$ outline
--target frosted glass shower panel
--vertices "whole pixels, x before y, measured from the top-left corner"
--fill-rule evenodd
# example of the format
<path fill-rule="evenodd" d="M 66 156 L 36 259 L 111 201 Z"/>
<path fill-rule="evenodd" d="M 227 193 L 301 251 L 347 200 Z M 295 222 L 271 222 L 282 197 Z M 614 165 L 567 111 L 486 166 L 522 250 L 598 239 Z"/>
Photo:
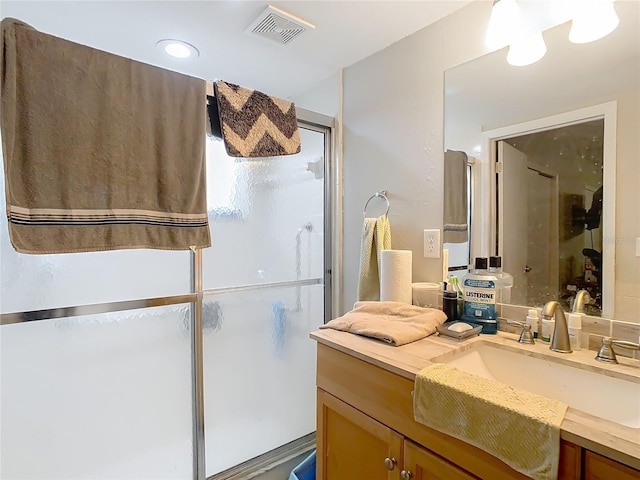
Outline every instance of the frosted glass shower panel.
<path fill-rule="evenodd" d="M 245 159 L 228 157 L 221 142 L 209 140 L 207 164 L 207 185 L 212 247 L 203 251 L 203 284 L 205 290 L 232 285 L 247 285 L 323 277 L 324 225 L 324 169 L 325 133 L 300 128 L 302 150 L 300 154 L 281 157 Z"/>
<path fill-rule="evenodd" d="M 210 476 L 315 431 L 315 343 L 309 337 L 309 333 L 323 323 L 323 284 L 305 287 L 275 288 L 239 293 L 206 296 L 204 306 L 204 348 L 206 475 Z M 300 309 L 296 308 L 300 294 Z"/>
<path fill-rule="evenodd" d="M 123 250 L 104 252 L 46 255 L 25 255 L 15 252 L 9 242 L 5 216 L 0 221 L 1 278 L 0 291 L 0 313 L 19 312 L 147 298 L 151 298 L 186 294 L 190 292 L 191 273 L 190 252 L 182 252 L 151 250 Z"/>
<path fill-rule="evenodd" d="M 180 251 L 143 250 L 139 249 L 89 253 L 45 255 L 28 255 L 16 253 L 10 242 L 6 215 L 0 216 L 0 313 L 18 312 L 146 298 L 185 294 L 190 292 L 190 252 Z M 6 208 L 4 173 L 0 171 L 0 210 L 4 212 Z"/>
<path fill-rule="evenodd" d="M 179 305 L 97 315 L 0 326 L 0 420 L 2 427 L 1 457 L 2 479 L 73 480 L 77 479 L 140 480 L 183 479 L 192 478 L 191 356 L 190 349 L 190 305 Z"/>

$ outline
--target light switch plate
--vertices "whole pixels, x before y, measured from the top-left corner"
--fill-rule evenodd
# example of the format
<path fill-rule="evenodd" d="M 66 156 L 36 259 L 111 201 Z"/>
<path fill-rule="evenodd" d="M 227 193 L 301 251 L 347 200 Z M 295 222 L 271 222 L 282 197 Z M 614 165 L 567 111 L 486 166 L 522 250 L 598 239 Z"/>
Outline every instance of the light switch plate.
<path fill-rule="evenodd" d="M 440 258 L 441 245 L 440 242 L 440 229 L 424 229 L 424 258 Z"/>
<path fill-rule="evenodd" d="M 637 237 L 636 240 L 636 257 L 640 257 L 640 237 Z"/>

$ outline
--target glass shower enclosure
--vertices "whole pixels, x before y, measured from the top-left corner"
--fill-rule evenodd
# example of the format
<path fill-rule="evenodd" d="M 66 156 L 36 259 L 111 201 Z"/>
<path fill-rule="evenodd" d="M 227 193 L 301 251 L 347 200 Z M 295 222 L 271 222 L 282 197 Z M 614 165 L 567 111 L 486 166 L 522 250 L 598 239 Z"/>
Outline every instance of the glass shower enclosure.
<path fill-rule="evenodd" d="M 10 479 L 205 479 L 315 431 L 315 343 L 307 336 L 330 316 L 330 260 L 331 120 L 308 113 L 314 121 L 299 121 L 303 151 L 298 155 L 265 159 L 234 159 L 226 156 L 221 142 L 208 139 L 207 182 L 212 247 L 194 252 L 138 250 L 56 255 L 20 255 L 10 245 L 5 215 L 0 220 L 0 460 L 0 477 Z"/>

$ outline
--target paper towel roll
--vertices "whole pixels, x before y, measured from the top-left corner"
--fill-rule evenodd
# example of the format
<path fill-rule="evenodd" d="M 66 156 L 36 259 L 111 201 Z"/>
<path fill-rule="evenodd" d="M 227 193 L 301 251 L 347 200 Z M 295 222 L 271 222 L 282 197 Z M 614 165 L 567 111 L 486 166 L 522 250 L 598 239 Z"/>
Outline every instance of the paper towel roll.
<path fill-rule="evenodd" d="M 381 255 L 380 288 L 380 301 L 393 301 L 412 304 L 412 251 L 408 250 L 382 250 Z"/>
<path fill-rule="evenodd" d="M 441 285 L 437 283 L 425 282 L 416 282 L 412 284 L 412 293 L 413 305 L 424 307 L 439 308 L 439 297 L 441 290 Z"/>

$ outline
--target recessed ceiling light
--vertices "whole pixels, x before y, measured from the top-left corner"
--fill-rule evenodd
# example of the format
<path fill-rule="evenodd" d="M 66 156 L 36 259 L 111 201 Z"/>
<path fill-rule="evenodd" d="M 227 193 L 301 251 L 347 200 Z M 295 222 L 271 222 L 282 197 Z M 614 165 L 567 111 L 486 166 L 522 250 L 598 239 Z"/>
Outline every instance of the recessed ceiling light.
<path fill-rule="evenodd" d="M 172 39 L 164 39 L 157 42 L 156 46 L 161 49 L 167 54 L 175 58 L 179 58 L 183 59 L 192 57 L 196 58 L 200 55 L 198 49 L 194 46 L 184 41 Z"/>

